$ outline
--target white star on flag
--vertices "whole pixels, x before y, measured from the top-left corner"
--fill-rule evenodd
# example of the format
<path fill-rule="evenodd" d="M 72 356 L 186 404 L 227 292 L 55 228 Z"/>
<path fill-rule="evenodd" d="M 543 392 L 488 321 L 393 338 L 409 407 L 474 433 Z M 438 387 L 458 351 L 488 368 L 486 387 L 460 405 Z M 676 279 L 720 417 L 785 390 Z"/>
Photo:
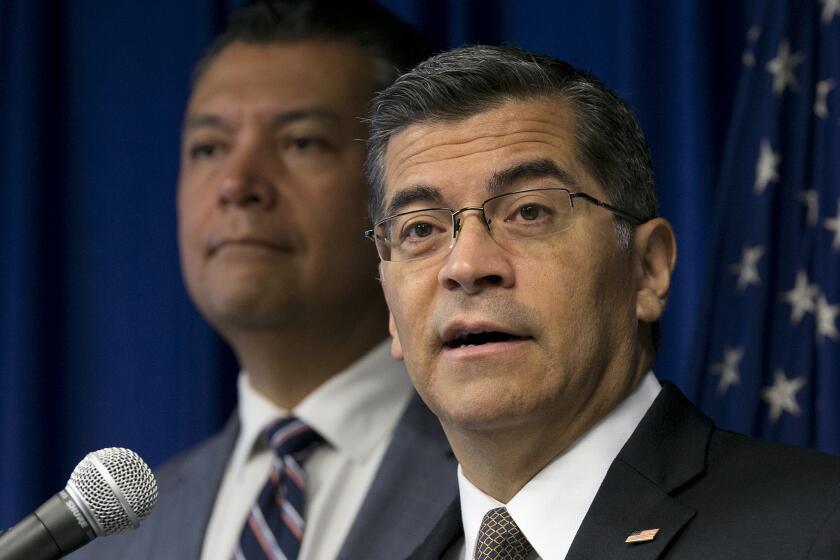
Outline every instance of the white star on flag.
<path fill-rule="evenodd" d="M 779 44 L 776 57 L 767 62 L 766 68 L 773 76 L 773 92 L 778 95 L 784 92 L 785 88 L 789 86 L 794 91 L 798 90 L 799 85 L 794 73 L 795 68 L 804 60 L 804 52 L 790 53 L 790 42 L 786 39 L 782 39 Z"/>
<path fill-rule="evenodd" d="M 840 15 L 840 0 L 820 0 L 824 5 L 822 14 L 821 19 L 823 24 L 828 25 L 831 21 L 835 15 Z"/>
<path fill-rule="evenodd" d="M 818 118 L 825 119 L 829 117 L 829 114 L 827 104 L 827 96 L 836 86 L 836 81 L 832 79 L 828 79 L 817 82 L 815 90 L 815 99 L 813 109 L 814 113 Z"/>
<path fill-rule="evenodd" d="M 727 346 L 725 347 L 723 361 L 712 366 L 712 374 L 721 376 L 718 384 L 717 391 L 719 395 L 723 395 L 731 385 L 740 383 L 740 376 L 739 365 L 745 351 L 742 346 L 734 348 Z"/>
<path fill-rule="evenodd" d="M 754 192 L 759 195 L 764 193 L 768 184 L 779 180 L 778 167 L 781 161 L 781 154 L 774 152 L 769 141 L 763 139 L 760 146 L 760 154 L 756 164 L 756 177 L 754 185 Z"/>
<path fill-rule="evenodd" d="M 800 408 L 796 400 L 796 393 L 805 385 L 805 379 L 802 377 L 787 379 L 785 373 L 782 369 L 776 369 L 774 373 L 774 382 L 772 386 L 765 387 L 762 392 L 762 399 L 769 404 L 770 408 L 769 415 L 769 419 L 773 424 L 779 419 L 783 411 L 796 416 L 800 415 Z"/>
<path fill-rule="evenodd" d="M 747 31 L 747 38 L 750 45 L 742 52 L 742 62 L 745 66 L 752 67 L 755 63 L 755 57 L 753 52 L 747 49 L 752 48 L 757 40 L 760 36 L 762 30 L 760 25 L 754 25 Z"/>
<path fill-rule="evenodd" d="M 832 247 L 833 251 L 840 251 L 840 198 L 838 198 L 838 208 L 837 215 L 833 218 L 828 218 L 823 221 L 824 228 L 834 232 L 834 239 L 832 243 Z"/>
<path fill-rule="evenodd" d="M 744 247 L 740 263 L 731 265 L 730 269 L 733 273 L 738 274 L 738 280 L 737 284 L 738 290 L 742 292 L 750 285 L 758 285 L 760 282 L 760 277 L 757 268 L 757 264 L 759 260 L 764 254 L 764 249 L 761 245 L 752 247 Z"/>
<path fill-rule="evenodd" d="M 799 323 L 806 313 L 814 313 L 816 306 L 816 299 L 819 294 L 819 286 L 809 283 L 806 271 L 800 269 L 797 273 L 794 289 L 784 293 L 783 300 L 791 305 L 791 322 L 795 325 Z"/>
<path fill-rule="evenodd" d="M 799 201 L 805 204 L 807 213 L 807 222 L 809 226 L 817 225 L 819 212 L 819 193 L 815 190 L 805 190 L 800 192 L 798 197 Z"/>
<path fill-rule="evenodd" d="M 741 60 L 743 65 L 749 67 L 753 67 L 755 64 L 755 57 L 753 53 L 745 50 L 742 54 Z"/>
<path fill-rule="evenodd" d="M 827 337 L 837 340 L 840 336 L 840 334 L 835 323 L 837 318 L 840 313 L 840 304 L 834 305 L 829 304 L 824 294 L 820 294 L 816 301 L 815 313 L 817 334 L 819 338 L 818 342 Z"/>

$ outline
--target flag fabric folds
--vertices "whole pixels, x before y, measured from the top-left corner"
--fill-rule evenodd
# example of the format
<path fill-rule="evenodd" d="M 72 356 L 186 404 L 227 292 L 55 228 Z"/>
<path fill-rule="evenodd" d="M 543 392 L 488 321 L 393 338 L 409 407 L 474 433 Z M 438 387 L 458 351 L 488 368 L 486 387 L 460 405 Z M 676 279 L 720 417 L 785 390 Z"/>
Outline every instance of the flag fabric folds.
<path fill-rule="evenodd" d="M 714 258 L 695 362 L 696 402 L 723 427 L 766 439 L 813 447 L 840 455 L 840 0 L 758 2 L 740 54 L 742 69 L 720 177 Z"/>

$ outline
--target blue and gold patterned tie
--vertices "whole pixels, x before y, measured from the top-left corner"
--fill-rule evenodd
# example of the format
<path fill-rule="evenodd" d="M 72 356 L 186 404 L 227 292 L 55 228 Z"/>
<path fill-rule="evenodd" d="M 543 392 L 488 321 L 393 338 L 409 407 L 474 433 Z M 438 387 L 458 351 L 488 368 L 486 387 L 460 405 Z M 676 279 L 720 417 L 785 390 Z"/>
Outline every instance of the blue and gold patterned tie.
<path fill-rule="evenodd" d="M 473 556 L 474 560 L 525 560 L 534 549 L 510 515 L 506 508 L 500 507 L 488 511 L 483 518 Z"/>
<path fill-rule="evenodd" d="M 297 560 L 304 529 L 304 498 L 305 474 L 301 466 L 317 444 L 322 443 L 324 439 L 298 418 L 289 417 L 281 420 L 265 430 L 265 436 L 274 453 L 269 479 L 261 491 L 256 503 L 252 505 L 237 548 L 234 553 L 235 560 L 271 559 Z"/>

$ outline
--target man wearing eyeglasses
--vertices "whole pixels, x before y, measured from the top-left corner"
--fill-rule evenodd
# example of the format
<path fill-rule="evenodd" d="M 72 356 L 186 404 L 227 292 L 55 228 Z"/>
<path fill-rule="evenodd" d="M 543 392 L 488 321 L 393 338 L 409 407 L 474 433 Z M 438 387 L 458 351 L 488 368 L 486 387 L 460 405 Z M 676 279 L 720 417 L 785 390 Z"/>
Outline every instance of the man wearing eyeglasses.
<path fill-rule="evenodd" d="M 660 384 L 650 369 L 657 346 L 657 323 L 666 306 L 677 251 L 672 226 L 657 214 L 648 149 L 633 113 L 616 94 L 589 75 L 561 61 L 512 48 L 472 47 L 441 54 L 424 62 L 379 95 L 374 103 L 368 159 L 374 227 L 365 234 L 375 242 L 381 261 L 381 280 L 391 314 L 392 355 L 404 360 L 417 391 L 437 415 L 457 457 L 460 498 L 415 558 L 511 559 L 716 558 L 745 559 L 840 558 L 840 461 L 825 455 L 766 444 L 717 429 L 670 384 Z"/>

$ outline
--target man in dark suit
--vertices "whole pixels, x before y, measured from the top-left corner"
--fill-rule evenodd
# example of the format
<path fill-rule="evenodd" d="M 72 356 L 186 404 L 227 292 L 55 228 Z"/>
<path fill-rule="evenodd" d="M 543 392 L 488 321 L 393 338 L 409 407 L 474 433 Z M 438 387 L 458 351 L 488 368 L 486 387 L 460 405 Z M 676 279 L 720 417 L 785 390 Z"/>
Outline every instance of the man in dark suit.
<path fill-rule="evenodd" d="M 387 352 L 387 313 L 376 278 L 376 256 L 358 233 L 366 220 L 363 166 L 367 128 L 362 119 L 372 95 L 426 55 L 418 33 L 371 1 L 347 3 L 308 0 L 260 3 L 238 12 L 198 64 L 184 122 L 178 197 L 179 242 L 187 291 L 203 315 L 234 348 L 242 369 L 238 383 L 239 407 L 224 429 L 217 435 L 156 471 L 161 498 L 149 521 L 134 533 L 101 539 L 80 550 L 74 558 L 167 559 L 213 559 L 279 557 L 278 547 L 288 559 L 391 559 L 407 556 L 423 539 L 457 494 L 456 465 L 437 421 L 416 396 L 403 369 Z M 280 452 L 278 442 L 289 434 L 310 434 L 315 447 Z M 295 430 L 265 432 L 279 420 L 292 419 Z"/>
<path fill-rule="evenodd" d="M 588 74 L 556 59 L 507 47 L 469 47 L 430 57 L 377 96 L 373 105 L 368 160 L 374 228 L 366 234 L 375 241 L 381 260 L 381 281 L 391 313 L 392 355 L 404 360 L 416 389 L 440 420 L 457 458 L 460 502 L 451 506 L 414 558 L 581 559 L 631 558 L 740 559 L 840 558 L 840 460 L 813 452 L 767 444 L 717 429 L 670 384 L 660 384 L 650 369 L 658 340 L 657 324 L 667 301 L 677 250 L 671 224 L 657 216 L 649 153 L 635 116 L 615 93 Z"/>

